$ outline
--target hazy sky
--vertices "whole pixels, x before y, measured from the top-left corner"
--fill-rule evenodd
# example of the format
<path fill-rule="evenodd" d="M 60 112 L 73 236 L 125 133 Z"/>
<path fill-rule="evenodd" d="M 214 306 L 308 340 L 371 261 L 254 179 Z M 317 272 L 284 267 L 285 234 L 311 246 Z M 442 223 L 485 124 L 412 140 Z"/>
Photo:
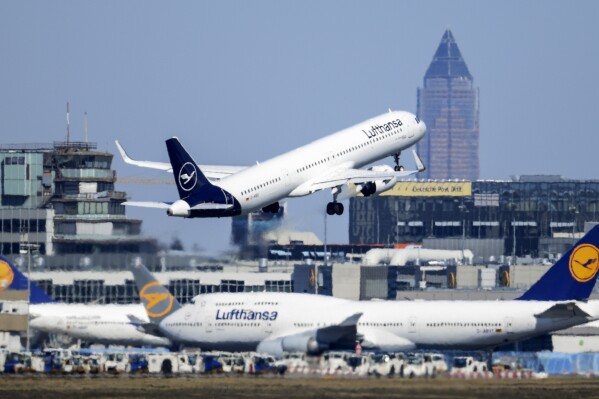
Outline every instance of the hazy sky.
<path fill-rule="evenodd" d="M 65 103 L 70 100 L 72 140 L 83 140 L 83 113 L 88 112 L 90 140 L 98 142 L 99 149 L 115 152 L 114 139 L 119 139 L 134 158 L 168 161 L 164 140 L 176 134 L 199 163 L 244 165 L 263 160 L 393 108 L 416 112 L 416 91 L 446 28 L 451 28 L 480 93 L 480 158 L 482 179 L 505 179 L 513 175 L 541 173 L 576 178 L 597 178 L 597 126 L 599 82 L 599 1 L 232 1 L 5 1 L 0 2 L 0 144 L 46 142 L 65 139 Z M 167 218 L 161 210 L 128 209 L 128 216 L 144 219 L 144 233 L 168 241 L 178 235 L 189 249 L 194 242 L 212 254 L 229 246 L 230 220 L 186 220 Z M 322 239 L 324 209 L 331 196 L 328 192 L 289 201 L 289 225 L 300 230 L 314 230 Z M 128 191 L 133 200 L 173 200 L 177 194 L 174 186 L 119 185 L 118 190 Z M 347 243 L 348 213 L 340 217 L 329 217 L 329 242 Z M 125 165 L 117 155 L 113 165 L 119 176 L 169 178 L 167 174 Z"/>

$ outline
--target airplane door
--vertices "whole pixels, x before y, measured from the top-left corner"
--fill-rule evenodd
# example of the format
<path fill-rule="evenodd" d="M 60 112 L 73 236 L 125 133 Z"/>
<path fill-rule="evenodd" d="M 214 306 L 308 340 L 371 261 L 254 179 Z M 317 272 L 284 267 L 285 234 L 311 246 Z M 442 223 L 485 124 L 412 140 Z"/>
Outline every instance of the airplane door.
<path fill-rule="evenodd" d="M 285 186 L 287 187 L 289 184 L 289 174 L 287 169 L 283 169 L 282 172 L 282 177 L 284 181 Z"/>
<path fill-rule="evenodd" d="M 201 303 L 201 307 L 200 311 L 203 316 L 203 320 L 204 328 L 205 333 L 210 334 L 213 332 L 213 321 L 210 315 L 210 313 L 206 308 L 206 303 L 207 302 L 203 301 Z"/>
<path fill-rule="evenodd" d="M 506 317 L 504 320 L 504 331 L 509 334 L 509 333 L 513 333 L 513 317 Z"/>
<path fill-rule="evenodd" d="M 272 334 L 273 330 L 273 326 L 271 321 L 270 320 L 266 320 L 265 322 L 264 320 L 264 333 L 268 336 Z"/>
<path fill-rule="evenodd" d="M 410 316 L 408 320 L 408 333 L 416 333 L 416 316 Z"/>

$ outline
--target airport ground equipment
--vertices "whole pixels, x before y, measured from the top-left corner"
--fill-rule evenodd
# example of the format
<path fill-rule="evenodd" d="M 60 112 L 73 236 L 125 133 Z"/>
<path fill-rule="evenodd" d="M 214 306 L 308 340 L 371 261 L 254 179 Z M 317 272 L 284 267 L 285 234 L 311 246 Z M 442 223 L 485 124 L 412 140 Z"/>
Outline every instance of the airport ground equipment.
<path fill-rule="evenodd" d="M 406 362 L 404 368 L 404 376 L 408 378 L 421 377 L 436 377 L 436 372 L 432 363 L 430 360 L 430 357 L 426 357 L 421 353 L 414 353 L 407 356 Z"/>
<path fill-rule="evenodd" d="M 379 354 L 372 354 L 369 358 L 369 366 L 368 373 L 369 375 L 384 376 L 397 376 L 403 377 L 407 357 L 402 354 L 388 353 L 381 353 Z"/>
<path fill-rule="evenodd" d="M 486 362 L 480 361 L 471 356 L 457 356 L 453 358 L 452 367 L 449 374 L 467 374 L 479 372 L 486 372 L 488 369 Z"/>

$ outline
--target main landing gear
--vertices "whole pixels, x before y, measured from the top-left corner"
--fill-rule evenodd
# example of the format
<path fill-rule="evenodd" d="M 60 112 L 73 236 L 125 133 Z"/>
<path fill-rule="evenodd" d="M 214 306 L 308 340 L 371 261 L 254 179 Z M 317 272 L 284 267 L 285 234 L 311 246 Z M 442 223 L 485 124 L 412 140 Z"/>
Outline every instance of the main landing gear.
<path fill-rule="evenodd" d="M 335 201 L 327 203 L 327 207 L 326 210 L 328 215 L 342 215 L 344 211 L 344 207 L 342 203 Z"/>
<path fill-rule="evenodd" d="M 326 209 L 328 215 L 342 215 L 344 210 L 344 207 L 342 203 L 337 202 L 338 195 L 341 193 L 341 186 L 337 186 L 332 189 L 333 199 L 333 201 L 328 203 Z"/>
<path fill-rule="evenodd" d="M 393 156 L 395 164 L 394 170 L 397 172 L 401 172 L 405 170 L 404 169 L 403 165 L 400 165 L 399 163 L 401 152 L 399 152 L 393 155 Z"/>

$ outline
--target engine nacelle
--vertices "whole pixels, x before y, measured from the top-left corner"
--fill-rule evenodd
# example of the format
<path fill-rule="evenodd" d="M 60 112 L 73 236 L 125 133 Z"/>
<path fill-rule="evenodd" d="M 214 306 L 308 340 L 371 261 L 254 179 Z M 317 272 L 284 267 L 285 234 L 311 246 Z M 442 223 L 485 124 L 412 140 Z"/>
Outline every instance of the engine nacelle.
<path fill-rule="evenodd" d="M 275 202 L 275 203 L 269 205 L 263 208 L 262 209 L 263 212 L 268 213 L 278 213 L 280 208 L 280 206 L 279 202 Z"/>
<path fill-rule="evenodd" d="M 366 197 L 373 195 L 377 195 L 382 193 L 394 187 L 397 180 L 396 177 L 384 180 L 377 180 L 372 182 L 368 182 L 361 185 L 360 192 Z M 393 169 L 387 165 L 372 166 L 369 170 L 379 172 L 393 172 Z"/>
<path fill-rule="evenodd" d="M 259 352 L 268 353 L 276 357 L 282 357 L 285 352 L 302 352 L 311 355 L 318 355 L 328 349 L 328 345 L 319 343 L 315 337 L 315 331 L 309 332 L 266 340 L 259 343 L 256 350 Z"/>
<path fill-rule="evenodd" d="M 284 352 L 303 352 L 310 355 L 319 355 L 326 348 L 321 348 L 316 338 L 312 336 L 300 335 L 294 335 L 282 339 L 282 348 Z"/>
<path fill-rule="evenodd" d="M 191 210 L 189 205 L 186 201 L 182 200 L 176 200 L 167 210 L 167 215 L 169 216 L 184 217 L 188 217 L 190 216 L 190 212 Z"/>

